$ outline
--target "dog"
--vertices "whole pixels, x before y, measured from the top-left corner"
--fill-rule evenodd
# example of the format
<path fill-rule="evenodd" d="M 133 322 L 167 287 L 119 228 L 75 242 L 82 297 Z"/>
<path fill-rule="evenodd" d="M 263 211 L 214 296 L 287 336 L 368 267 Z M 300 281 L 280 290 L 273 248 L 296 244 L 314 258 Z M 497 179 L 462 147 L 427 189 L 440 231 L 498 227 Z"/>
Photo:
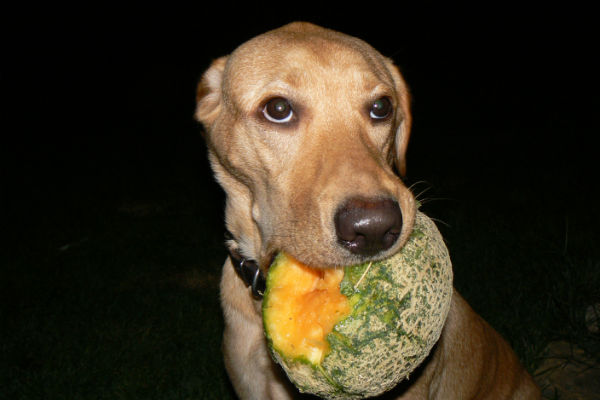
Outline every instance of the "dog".
<path fill-rule="evenodd" d="M 362 40 L 308 23 L 296 22 L 255 37 L 237 48 L 231 55 L 216 59 L 202 77 L 198 87 L 195 118 L 203 124 L 210 162 L 217 180 L 226 192 L 225 220 L 230 237 L 227 243 L 230 253 L 224 265 L 220 287 L 225 323 L 223 349 L 226 368 L 238 398 L 285 400 L 301 396 L 270 357 L 263 331 L 260 296 L 264 287 L 264 277 L 275 254 L 282 250 L 308 265 L 330 268 L 386 258 L 400 250 L 411 233 L 416 211 L 415 198 L 400 179 L 406 168 L 406 151 L 411 127 L 410 96 L 406 83 L 394 64 Z M 454 291 L 450 310 L 441 337 L 430 355 L 414 374 L 392 392 L 396 399 L 540 399 L 539 390 L 508 344 Z"/>

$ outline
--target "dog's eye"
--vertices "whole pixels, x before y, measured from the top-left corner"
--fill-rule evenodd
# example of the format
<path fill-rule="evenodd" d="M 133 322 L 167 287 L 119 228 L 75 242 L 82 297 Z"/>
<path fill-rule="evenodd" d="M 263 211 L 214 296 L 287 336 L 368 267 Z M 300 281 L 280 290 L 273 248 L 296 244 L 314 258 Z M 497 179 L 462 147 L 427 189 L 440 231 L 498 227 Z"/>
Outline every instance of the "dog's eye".
<path fill-rule="evenodd" d="M 381 97 L 372 103 L 370 110 L 370 117 L 375 120 L 382 120 L 386 118 L 391 115 L 392 111 L 392 103 L 388 97 Z"/>
<path fill-rule="evenodd" d="M 277 97 L 270 100 L 266 103 L 262 111 L 264 116 L 268 121 L 276 123 L 286 123 L 292 120 L 294 113 L 289 101 L 281 97 Z"/>

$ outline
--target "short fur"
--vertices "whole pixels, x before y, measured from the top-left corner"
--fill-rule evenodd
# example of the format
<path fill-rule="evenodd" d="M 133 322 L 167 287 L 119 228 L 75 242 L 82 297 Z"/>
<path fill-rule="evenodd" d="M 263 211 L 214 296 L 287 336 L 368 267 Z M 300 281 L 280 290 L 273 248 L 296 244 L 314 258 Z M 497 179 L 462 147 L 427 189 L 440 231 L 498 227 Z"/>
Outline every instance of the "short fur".
<path fill-rule="evenodd" d="M 285 251 L 306 264 L 325 268 L 364 262 L 365 258 L 353 254 L 337 242 L 333 215 L 348 198 L 393 198 L 399 203 L 403 220 L 402 230 L 397 244 L 371 258 L 382 259 L 398 251 L 411 233 L 416 209 L 414 197 L 395 173 L 405 174 L 405 156 L 411 125 L 409 90 L 394 64 L 362 40 L 306 23 L 293 23 L 247 41 L 229 56 L 217 59 L 205 73 L 199 85 L 196 117 L 205 127 L 211 165 L 218 181 L 226 191 L 226 226 L 235 239 L 227 244 L 245 257 L 256 260 L 264 271 L 276 252 Z M 449 316 L 440 339 L 431 355 L 416 374 L 394 391 L 398 399 L 538 399 L 540 391 L 506 342 L 455 292 Z M 268 354 L 263 331 L 260 301 L 254 300 L 228 259 L 224 266 L 221 284 L 221 296 L 225 319 L 224 346 L 225 364 L 234 388 L 241 399 L 290 399 L 299 395 Z M 271 123 L 262 114 L 264 103 L 275 97 L 284 97 L 292 102 L 296 118 L 288 124 Z M 373 122 L 369 116 L 368 105 L 382 96 L 390 97 L 395 108 L 394 116 L 382 122 Z"/>

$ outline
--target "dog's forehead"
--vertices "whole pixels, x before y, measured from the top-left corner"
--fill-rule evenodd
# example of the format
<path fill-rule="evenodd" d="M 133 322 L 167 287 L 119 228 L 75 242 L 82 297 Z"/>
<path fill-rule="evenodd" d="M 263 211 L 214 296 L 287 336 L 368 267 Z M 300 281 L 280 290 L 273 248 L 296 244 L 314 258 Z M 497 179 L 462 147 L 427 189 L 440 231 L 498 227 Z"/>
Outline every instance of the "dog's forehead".
<path fill-rule="evenodd" d="M 235 87 L 248 96 L 275 82 L 284 82 L 291 85 L 319 84 L 334 84 L 335 81 L 347 84 L 351 82 L 364 91 L 381 83 L 393 86 L 393 78 L 386 64 L 386 59 L 368 44 L 354 37 L 305 23 L 295 23 L 259 36 L 243 44 L 231 54 L 226 71 L 226 78 L 230 88 L 235 92 Z"/>

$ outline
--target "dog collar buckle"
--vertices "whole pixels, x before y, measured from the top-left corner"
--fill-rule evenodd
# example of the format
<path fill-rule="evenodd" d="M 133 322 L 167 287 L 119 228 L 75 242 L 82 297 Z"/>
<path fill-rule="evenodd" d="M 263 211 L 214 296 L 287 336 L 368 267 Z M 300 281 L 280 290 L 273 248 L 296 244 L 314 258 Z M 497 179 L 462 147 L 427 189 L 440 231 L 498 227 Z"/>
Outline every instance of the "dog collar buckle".
<path fill-rule="evenodd" d="M 266 281 L 260 269 L 257 266 L 253 275 L 251 286 L 252 293 L 254 298 L 258 299 L 262 299 L 266 286 Z"/>
<path fill-rule="evenodd" d="M 237 251 L 229 249 L 229 257 L 239 277 L 243 280 L 247 287 L 251 287 L 253 297 L 258 300 L 262 299 L 266 286 L 266 280 L 256 261 L 241 256 Z"/>
<path fill-rule="evenodd" d="M 239 262 L 235 259 L 234 263 L 234 267 L 247 286 L 251 287 L 252 294 L 255 299 L 262 299 L 265 289 L 266 281 L 260 269 L 255 261 L 246 258 L 242 258 Z"/>

